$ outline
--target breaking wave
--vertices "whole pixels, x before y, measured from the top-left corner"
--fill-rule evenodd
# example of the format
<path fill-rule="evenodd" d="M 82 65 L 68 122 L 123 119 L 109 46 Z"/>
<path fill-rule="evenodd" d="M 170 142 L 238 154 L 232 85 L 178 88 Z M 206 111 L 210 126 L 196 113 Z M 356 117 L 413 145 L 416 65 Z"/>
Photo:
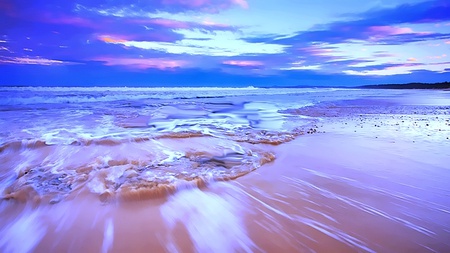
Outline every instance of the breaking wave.
<path fill-rule="evenodd" d="M 0 110 L 0 128 L 6 130 L 0 132 L 0 171 L 1 198 L 54 203 L 86 192 L 98 195 L 101 201 L 143 199 L 166 196 L 180 189 L 205 186 L 211 182 L 231 180 L 244 175 L 275 159 L 275 155 L 265 146 L 285 143 L 304 133 L 303 127 L 311 123 L 309 119 L 282 112 L 286 109 L 308 105 L 313 101 L 294 99 L 290 96 L 316 91 L 312 89 L 263 89 L 251 87 L 238 88 L 75 88 L 22 87 L 18 88 L 6 88 L 0 91 L 1 103 L 8 104 Z M 279 100 L 266 100 L 274 94 L 283 94 L 291 99 L 286 99 L 281 96 Z"/>
<path fill-rule="evenodd" d="M 6 199 L 58 202 L 64 198 L 81 190 L 87 190 L 98 195 L 102 201 L 107 201 L 114 197 L 118 197 L 122 199 L 144 199 L 164 196 L 181 188 L 201 187 L 212 181 L 219 181 L 230 180 L 246 174 L 275 159 L 274 154 L 255 148 L 243 147 L 230 140 L 222 140 L 218 141 L 211 137 L 193 138 L 186 137 L 181 142 L 171 138 L 144 140 L 137 142 L 121 141 L 110 142 L 108 141 L 94 142 L 84 145 L 49 145 L 42 141 L 22 143 L 10 143 L 1 147 L 1 155 L 5 162 L 3 166 L 14 167 L 17 176 L 4 191 L 2 197 Z M 22 158 L 19 160 L 11 158 L 11 153 Z"/>

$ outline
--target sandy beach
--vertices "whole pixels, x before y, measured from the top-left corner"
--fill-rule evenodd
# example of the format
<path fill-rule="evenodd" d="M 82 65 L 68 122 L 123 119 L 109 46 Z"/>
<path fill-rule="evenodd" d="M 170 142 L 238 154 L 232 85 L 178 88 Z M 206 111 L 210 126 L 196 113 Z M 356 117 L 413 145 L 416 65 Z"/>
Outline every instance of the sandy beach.
<path fill-rule="evenodd" d="M 270 219 L 285 221 L 279 229 L 280 237 L 276 239 L 279 244 L 273 244 L 263 238 L 273 238 L 273 232 L 259 238 L 257 245 L 264 245 L 263 251 L 283 250 L 305 252 L 447 252 L 450 246 L 445 240 L 449 235 L 450 214 L 449 209 L 448 164 L 450 160 L 449 123 L 448 106 L 387 105 L 382 102 L 360 100 L 344 106 L 330 105 L 323 108 L 306 108 L 300 111 L 303 115 L 326 115 L 318 124 L 317 133 L 300 137 L 293 142 L 277 147 L 277 154 L 284 154 L 272 164 L 262 168 L 257 172 L 239 180 L 254 197 L 260 200 L 259 215 L 267 218 L 266 227 L 276 226 Z M 274 186 L 268 192 L 266 185 Z"/>
<path fill-rule="evenodd" d="M 304 1 L 280 0 L 73 0 L 0 0 L 0 253 L 350 253 L 450 253 L 450 0 Z"/>
<path fill-rule="evenodd" d="M 437 92 L 433 95 L 416 93 L 400 97 L 390 96 L 366 97 L 358 99 L 326 101 L 309 106 L 283 110 L 284 114 L 306 117 L 310 123 L 301 127 L 301 133 L 294 140 L 275 145 L 264 143 L 244 143 L 241 147 L 264 154 L 273 154 L 276 159 L 262 163 L 252 171 L 232 180 L 207 180 L 200 184 L 181 185 L 157 198 L 127 199 L 113 197 L 105 198 L 98 194 L 82 189 L 55 203 L 27 201 L 5 198 L 0 201 L 0 250 L 6 252 L 446 252 L 450 250 L 450 185 L 450 166 L 450 107 L 448 93 Z M 175 145 L 180 151 L 188 147 L 213 151 L 217 144 L 209 137 L 199 136 L 165 140 L 161 138 L 160 143 Z M 130 151 L 137 152 L 130 146 L 123 146 Z M 116 150 L 122 146 L 113 146 Z"/>

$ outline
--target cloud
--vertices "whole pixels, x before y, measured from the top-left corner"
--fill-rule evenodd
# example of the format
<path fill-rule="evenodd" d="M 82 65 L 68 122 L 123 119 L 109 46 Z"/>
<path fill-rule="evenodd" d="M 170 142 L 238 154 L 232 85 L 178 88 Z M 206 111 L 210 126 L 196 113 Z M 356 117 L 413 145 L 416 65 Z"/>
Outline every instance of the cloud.
<path fill-rule="evenodd" d="M 13 51 L 11 51 L 8 47 L 0 46 L 0 51 L 6 51 L 10 53 L 13 53 Z"/>
<path fill-rule="evenodd" d="M 121 39 L 114 36 L 106 35 L 102 35 L 98 37 L 98 39 L 104 42 L 109 43 L 122 43 L 126 42 L 126 39 Z"/>
<path fill-rule="evenodd" d="M 379 37 L 377 36 L 384 37 L 392 35 L 409 34 L 413 34 L 414 32 L 411 28 L 405 27 L 400 27 L 388 26 L 384 25 L 386 26 L 373 26 L 367 27 L 365 31 L 369 37 L 374 36 Z"/>
<path fill-rule="evenodd" d="M 179 29 L 185 29 L 192 30 L 197 29 L 209 32 L 218 31 L 236 31 L 238 28 L 225 24 L 217 23 L 209 21 L 195 22 L 182 21 L 173 19 L 161 18 L 125 18 L 124 20 L 126 23 L 133 24 L 145 25 L 146 30 L 151 30 L 156 28 Z"/>
<path fill-rule="evenodd" d="M 443 61 L 442 52 L 450 41 L 450 33 L 444 24 L 450 22 L 448 1 L 432 1 L 402 5 L 391 8 L 375 9 L 361 13 L 338 17 L 339 21 L 314 26 L 310 29 L 288 34 L 272 34 L 247 38 L 255 29 L 238 25 L 245 16 L 232 16 L 246 11 L 216 14 L 233 8 L 253 10 L 246 0 L 156 0 L 140 1 L 112 0 L 45 1 L 5 0 L 0 3 L 0 12 L 4 22 L 0 23 L 0 29 L 6 33 L 0 35 L 1 44 L 0 52 L 9 56 L 1 58 L 0 67 L 16 65 L 34 67 L 53 65 L 57 68 L 83 69 L 77 65 L 103 69 L 107 76 L 107 69 L 122 73 L 140 73 L 154 71 L 173 73 L 198 73 L 211 70 L 211 76 L 218 73 L 259 76 L 273 76 L 296 79 L 303 74 L 311 78 L 324 78 L 328 75 L 358 75 L 373 76 L 412 73 L 418 69 L 424 69 L 438 73 L 444 69 L 443 65 L 425 64 L 431 62 Z M 426 47 L 427 43 L 440 44 L 442 48 Z M 426 48 L 427 52 L 414 51 L 417 47 Z M 439 27 L 428 24 L 441 22 Z M 194 68 L 202 70 L 189 72 Z M 69 64 L 82 63 L 74 66 Z M 418 57 L 420 61 L 410 56 Z"/>
<path fill-rule="evenodd" d="M 56 14 L 48 12 L 44 12 L 40 15 L 33 18 L 37 21 L 44 23 L 48 23 L 62 25 L 69 25 L 87 27 L 100 29 L 101 27 L 101 23 L 97 23 L 92 20 L 86 19 L 88 18 L 78 17 L 73 15 L 61 14 Z"/>
<path fill-rule="evenodd" d="M 184 38 L 173 43 L 171 42 L 158 42 L 142 40 L 143 41 L 133 40 L 110 42 L 111 43 L 120 44 L 127 47 L 133 47 L 148 50 L 160 51 L 168 54 L 181 55 L 179 54 L 192 55 L 219 56 L 234 56 L 247 55 L 270 54 L 276 54 L 283 53 L 286 47 L 286 46 L 274 44 L 256 43 L 249 43 L 239 38 L 236 34 L 229 32 L 217 32 L 214 34 L 209 34 L 198 31 L 177 31 Z"/>
<path fill-rule="evenodd" d="M 228 65 L 243 67 L 248 67 L 252 68 L 256 67 L 260 67 L 264 66 L 264 63 L 260 61 L 248 60 L 227 60 L 222 62 L 223 64 Z"/>
<path fill-rule="evenodd" d="M 130 4 L 130 1 L 116 1 L 107 2 L 104 1 L 100 4 L 95 1 L 83 1 L 82 3 L 76 4 L 76 10 L 81 12 L 82 11 L 96 12 L 105 15 L 111 15 L 120 17 L 127 16 L 136 16 L 143 13 L 157 13 L 161 12 L 174 13 L 174 14 L 179 13 L 193 12 L 200 13 L 210 13 L 208 14 L 218 13 L 233 8 L 242 8 L 246 9 L 250 7 L 246 0 L 160 0 L 140 1 L 136 1 Z"/>
<path fill-rule="evenodd" d="M 427 57 L 430 59 L 440 59 L 448 57 L 447 56 L 447 54 L 441 54 L 443 55 L 429 56 Z"/>
<path fill-rule="evenodd" d="M 77 64 L 79 63 L 50 59 L 40 58 L 36 58 L 16 57 L 0 57 L 0 63 L 5 64 L 10 64 L 31 65 L 47 65 L 45 66 L 54 65 L 68 65 Z"/>
<path fill-rule="evenodd" d="M 312 70 L 318 73 L 343 73 L 350 75 L 383 76 L 410 73 L 418 68 L 439 72 L 443 69 L 435 65 L 416 65 L 394 64 L 388 63 L 406 57 L 395 52 L 405 51 L 396 47 L 425 41 L 446 40 L 450 39 L 450 33 L 443 29 L 435 31 L 420 31 L 426 26 L 416 26 L 415 24 L 450 21 L 449 4 L 444 1 L 430 1 L 425 3 L 400 5 L 392 8 L 373 10 L 356 15 L 347 16 L 345 20 L 315 26 L 308 30 L 286 35 L 272 34 L 255 37 L 245 38 L 246 42 L 279 44 L 289 46 L 285 51 L 285 55 L 295 56 L 297 59 L 286 60 L 287 64 L 279 65 L 278 69 L 294 72 L 299 71 Z M 408 62 L 414 63 L 411 57 Z M 303 64 L 295 64 L 300 61 Z"/>
<path fill-rule="evenodd" d="M 304 45 L 312 43 L 351 43 L 354 41 L 364 41 L 368 44 L 386 44 L 395 45 L 420 41 L 446 39 L 450 39 L 450 33 L 415 32 L 410 28 L 406 27 L 384 26 L 364 26 L 356 23 L 355 21 L 350 23 L 339 23 L 331 24 L 327 29 L 321 30 L 316 30 L 300 32 L 295 35 L 280 39 L 273 37 L 249 38 L 245 39 L 250 42 L 255 42 L 274 43 L 286 45 Z"/>
<path fill-rule="evenodd" d="M 279 69 L 281 70 L 319 70 L 321 69 L 321 65 L 297 65 L 293 64 L 295 65 L 291 67 L 281 68 Z"/>
<path fill-rule="evenodd" d="M 450 19 L 450 3 L 445 0 L 437 0 L 433 1 L 428 1 L 412 4 L 405 4 L 387 9 L 380 9 L 372 10 L 356 16 L 359 17 L 367 24 L 373 24 L 386 25 L 410 23 L 433 23 L 449 21 Z"/>
<path fill-rule="evenodd" d="M 377 40 L 373 40 L 372 42 L 380 44 L 391 45 L 400 45 L 408 43 L 420 42 L 425 41 L 442 40 L 449 39 L 450 37 L 450 33 L 414 33 L 410 34 L 402 34 L 390 36 Z"/>
<path fill-rule="evenodd" d="M 405 24 L 414 24 L 440 22 L 450 21 L 450 3 L 447 1 L 441 1 L 437 0 L 413 4 L 404 4 L 393 8 L 373 10 L 356 15 L 350 16 L 347 21 L 339 21 L 326 24 L 318 25 L 307 31 L 301 31 L 287 36 L 271 35 L 247 38 L 246 40 L 250 42 L 258 42 L 275 43 L 289 45 L 295 45 L 308 44 L 312 42 L 333 43 L 352 42 L 352 40 L 363 40 L 369 43 L 398 44 L 428 40 L 442 39 L 446 39 L 450 38 L 450 33 L 415 32 L 410 27 L 401 27 Z"/>
<path fill-rule="evenodd" d="M 371 66 L 355 67 L 345 70 L 342 72 L 349 75 L 366 76 L 389 76 L 403 74 L 409 74 L 415 71 L 420 70 L 424 70 L 436 72 L 444 72 L 446 68 L 450 67 L 450 62 L 428 63 L 409 62 L 407 63 L 391 63 L 372 65 Z"/>
<path fill-rule="evenodd" d="M 142 71 L 131 71 L 125 68 L 115 68 L 112 72 L 111 67 L 98 64 L 82 65 L 52 66 L 50 71 L 49 66 L 33 65 L 0 65 L 0 70 L 8 74 L 1 79 L 0 85 L 17 85 L 74 86 L 165 86 L 247 86 L 251 85 L 258 86 L 296 86 L 300 85 L 323 86 L 351 86 L 369 84 L 398 83 L 405 83 L 413 81 L 420 82 L 442 82 L 450 79 L 450 67 L 446 67 L 447 71 L 439 72 L 420 70 L 414 70 L 407 74 L 394 75 L 381 77 L 368 75 L 364 76 L 347 75 L 343 73 L 338 73 L 331 75 L 310 70 L 284 71 L 279 74 L 266 76 L 237 74 L 191 68 L 187 69 L 178 69 L 171 71 L 153 68 Z"/>
<path fill-rule="evenodd" d="M 187 62 L 182 60 L 176 60 L 156 58 L 145 59 L 143 58 L 126 58 L 104 57 L 99 57 L 92 59 L 95 61 L 104 62 L 104 65 L 109 66 L 123 66 L 134 69 L 139 69 L 143 70 L 148 69 L 156 69 L 163 70 L 179 68 L 187 65 Z"/>
<path fill-rule="evenodd" d="M 397 57 L 397 55 L 391 52 L 385 51 L 377 51 L 373 53 L 373 57 L 380 58 L 384 58 Z"/>
<path fill-rule="evenodd" d="M 8 1 L 1 1 L 0 4 L 0 12 L 6 13 L 10 13 L 13 10 L 14 6 L 12 2 Z"/>
<path fill-rule="evenodd" d="M 232 0 L 232 2 L 236 4 L 245 9 L 249 8 L 249 5 L 246 0 Z"/>
<path fill-rule="evenodd" d="M 325 45 L 310 45 L 312 46 L 308 46 L 297 48 L 296 47 L 296 51 L 301 52 L 299 53 L 304 54 L 310 56 L 317 56 L 330 57 L 330 59 L 334 59 L 336 58 L 332 56 L 333 53 L 337 51 L 336 47 Z"/>
<path fill-rule="evenodd" d="M 26 16 L 37 11 L 47 11 L 51 13 L 72 13 L 75 11 L 81 12 L 85 11 L 108 12 L 110 13 L 123 11 L 127 13 L 140 12 L 138 11 L 155 13 L 160 12 L 176 13 L 193 12 L 216 13 L 233 8 L 248 8 L 250 4 L 245 0 L 155 0 L 141 1 L 113 0 L 109 1 L 101 0 L 86 0 L 72 1 L 46 0 L 44 5 L 41 1 L 15 0 L 2 0 L 0 3 L 0 11 L 10 16 Z"/>
<path fill-rule="evenodd" d="M 136 23 L 146 25 L 152 25 L 169 28 L 174 29 L 191 29 L 192 27 L 190 23 L 175 20 L 158 18 L 153 18 L 155 19 L 131 19 L 126 22 L 131 23 Z M 145 29 L 149 29 L 148 27 Z"/>
<path fill-rule="evenodd" d="M 228 9 L 235 6 L 239 6 L 242 8 L 248 8 L 248 4 L 246 0 L 162 0 L 161 2 L 163 6 L 170 6 L 166 9 L 173 10 L 178 10 L 178 8 L 183 9 L 200 11 L 214 13 L 224 10 Z M 170 8 L 171 5 L 175 8 Z"/>

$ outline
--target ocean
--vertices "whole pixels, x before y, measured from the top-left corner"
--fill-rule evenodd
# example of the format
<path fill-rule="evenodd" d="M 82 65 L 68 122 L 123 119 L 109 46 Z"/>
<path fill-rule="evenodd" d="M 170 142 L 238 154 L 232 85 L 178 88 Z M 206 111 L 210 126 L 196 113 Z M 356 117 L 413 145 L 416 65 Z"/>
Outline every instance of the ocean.
<path fill-rule="evenodd" d="M 0 251 L 11 252 L 48 251 L 121 252 L 125 251 L 144 252 L 272 252 L 282 250 L 308 252 L 336 250 L 340 252 L 371 252 L 389 250 L 437 250 L 450 249 L 443 238 L 450 236 L 449 221 L 447 174 L 449 161 L 450 99 L 447 91 L 385 90 L 325 88 L 228 88 L 210 87 L 186 88 L 77 87 L 1 87 L 0 92 L 0 160 Z M 400 245 L 380 234 L 387 229 L 400 231 L 411 239 L 398 236 Z M 370 225 L 374 233 L 367 233 L 361 224 Z M 29 238 L 28 243 L 20 244 L 21 238 Z M 436 214 L 435 219 L 428 217 L 427 212 Z M 359 219 L 354 225 L 349 217 Z"/>
<path fill-rule="evenodd" d="M 202 184 L 206 181 L 231 179 L 245 174 L 274 159 L 274 155 L 259 150 L 254 144 L 280 144 L 291 140 L 303 132 L 302 127 L 312 123 L 308 118 L 282 112 L 347 95 L 347 90 L 331 89 L 307 89 L 219 88 L 108 88 L 26 87 L 22 88 L 4 88 L 0 94 L 1 107 L 0 120 L 0 145 L 2 164 L 2 188 L 6 187 L 10 198 L 41 198 L 46 197 L 45 201 L 56 202 L 75 191 L 85 188 L 98 195 L 130 195 L 132 191 L 140 196 L 147 191 L 149 196 L 163 192 L 169 188 L 192 184 Z M 209 137 L 199 144 L 182 144 L 192 137 Z"/>

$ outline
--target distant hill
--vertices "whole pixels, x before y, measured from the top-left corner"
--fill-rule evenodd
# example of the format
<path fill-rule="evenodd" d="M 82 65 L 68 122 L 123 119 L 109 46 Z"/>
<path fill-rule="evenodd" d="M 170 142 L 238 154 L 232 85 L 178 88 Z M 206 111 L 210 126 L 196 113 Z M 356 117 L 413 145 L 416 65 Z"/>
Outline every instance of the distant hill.
<path fill-rule="evenodd" d="M 360 86 L 359 88 L 381 89 L 450 89 L 450 82 L 442 82 L 440 83 L 417 83 L 397 84 L 388 84 L 372 85 L 368 85 Z"/>

